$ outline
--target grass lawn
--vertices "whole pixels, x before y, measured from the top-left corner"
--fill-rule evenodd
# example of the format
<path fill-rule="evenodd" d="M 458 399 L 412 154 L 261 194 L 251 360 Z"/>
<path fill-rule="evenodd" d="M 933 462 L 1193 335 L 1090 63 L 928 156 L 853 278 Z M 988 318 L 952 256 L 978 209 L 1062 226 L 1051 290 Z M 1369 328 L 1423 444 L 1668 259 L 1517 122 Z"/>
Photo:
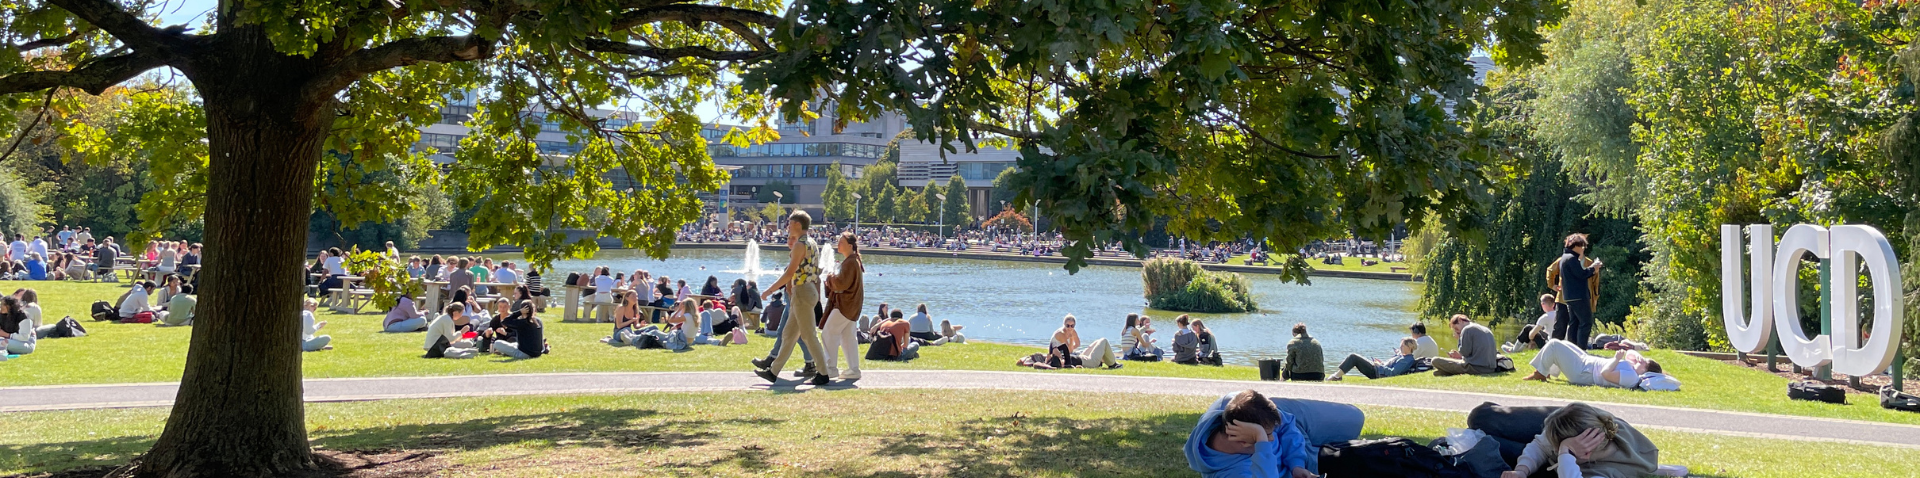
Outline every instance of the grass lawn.
<path fill-rule="evenodd" d="M 776 394 L 743 392 L 521 397 L 314 404 L 306 411 L 312 441 L 320 449 L 426 451 L 447 476 L 797 476 L 820 477 L 979 476 L 1063 477 L 1076 476 L 1190 476 L 1181 449 L 1199 413 L 1212 400 L 1204 397 L 1158 397 L 1145 401 L 1134 395 L 988 391 L 849 391 Z M 1662 450 L 1661 462 L 1687 465 L 1700 477 L 1788 478 L 1885 476 L 1887 471 L 1920 467 L 1920 453 L 1893 448 L 1741 438 L 1646 430 Z M 51 472 L 81 467 L 121 465 L 151 445 L 166 418 L 165 408 L 10 414 L 0 419 L 0 474 Z M 1407 436 L 1423 443 L 1465 423 L 1464 414 L 1389 408 L 1369 408 L 1366 436 Z"/>
<path fill-rule="evenodd" d="M 420 359 L 423 334 L 388 334 L 379 332 L 380 314 L 338 315 L 323 310 L 321 319 L 330 323 L 322 332 L 333 336 L 334 350 L 304 354 L 304 371 L 309 378 L 630 371 L 748 371 L 747 360 L 765 355 L 773 340 L 755 335 L 748 345 L 723 347 L 700 346 L 687 353 L 609 347 L 597 341 L 611 328 L 605 324 L 560 323 L 558 308 L 550 309 L 548 339 L 557 353 L 536 360 L 516 361 L 495 357 L 466 360 Z M 1654 393 L 1518 380 L 1530 371 L 1531 351 L 1514 356 L 1519 372 L 1500 376 L 1439 378 L 1422 374 L 1371 381 L 1354 375 L 1348 384 L 1436 389 L 1778 414 L 1912 424 L 1920 424 L 1920 414 L 1883 410 L 1868 396 L 1855 394 L 1847 406 L 1788 400 L 1785 396 L 1787 380 L 1764 372 L 1659 350 L 1649 354 L 1686 383 L 1682 392 Z M 35 354 L 0 364 L 0 386 L 178 381 L 191 329 L 89 322 L 89 337 L 43 341 Z M 867 361 L 862 368 L 1030 371 L 1012 364 L 1017 357 L 1042 350 L 1036 347 L 984 343 L 924 348 L 920 359 L 908 363 Z M 36 286 L 49 319 L 70 315 L 81 317 L 95 298 L 112 299 L 125 289 L 113 284 L 21 283 Z M 1161 363 L 1127 362 L 1123 369 L 1058 371 L 1050 373 L 1112 374 L 1238 380 L 1257 380 L 1257 369 L 1245 366 L 1201 367 Z"/>
<path fill-rule="evenodd" d="M 547 338 L 555 353 L 536 360 L 514 361 L 495 356 L 469 360 L 421 359 L 424 333 L 392 334 L 380 332 L 380 314 L 338 315 L 323 308 L 318 319 L 329 323 L 320 333 L 332 336 L 335 350 L 303 354 L 306 378 L 628 371 L 749 371 L 748 360 L 766 355 L 774 339 L 750 334 L 749 344 L 724 347 L 701 346 L 683 353 L 610 347 L 597 341 L 610 332 L 610 324 L 561 323 L 559 306 L 542 315 L 548 322 Z M 42 341 L 35 353 L 0 365 L 0 386 L 178 381 L 181 375 L 191 329 L 90 322 L 86 310 L 94 300 L 113 300 L 126 290 L 121 285 L 54 282 L 15 282 L 37 288 L 48 322 L 70 314 L 88 327 L 89 337 Z M 986 342 L 923 348 L 920 359 L 908 362 L 863 361 L 865 369 L 1033 370 L 1014 366 L 1015 359 L 1043 349 Z M 1078 370 L 1059 373 L 1115 374 L 1251 380 L 1259 377 L 1256 368 L 1243 366 L 1198 367 L 1164 363 L 1130 362 L 1120 370 Z"/>
<path fill-rule="evenodd" d="M 1316 270 L 1373 272 L 1407 274 L 1407 270 L 1393 271 L 1392 267 L 1408 267 L 1409 263 L 1391 263 L 1383 262 L 1370 266 L 1362 266 L 1362 258 L 1354 257 L 1348 257 L 1340 264 L 1335 265 L 1323 264 L 1320 260 L 1308 259 L 1309 266 Z M 1228 265 L 1245 266 L 1251 254 L 1241 254 L 1230 257 Z M 1277 268 L 1285 263 L 1285 257 L 1290 257 L 1291 253 L 1287 255 L 1275 255 L 1266 267 L 1273 267 Z M 1256 265 L 1252 267 L 1262 267 Z"/>

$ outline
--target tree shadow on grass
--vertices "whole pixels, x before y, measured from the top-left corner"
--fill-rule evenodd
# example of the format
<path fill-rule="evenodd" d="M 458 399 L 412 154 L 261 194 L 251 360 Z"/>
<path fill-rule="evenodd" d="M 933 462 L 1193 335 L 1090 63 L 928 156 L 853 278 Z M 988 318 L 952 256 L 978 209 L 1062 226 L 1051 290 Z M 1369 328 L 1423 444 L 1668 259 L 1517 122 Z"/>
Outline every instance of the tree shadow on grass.
<path fill-rule="evenodd" d="M 453 423 L 414 424 L 394 426 L 345 429 L 312 428 L 308 434 L 314 449 L 351 450 L 475 450 L 527 442 L 562 444 L 569 447 L 589 447 L 630 450 L 673 449 L 703 445 L 724 437 L 713 429 L 721 425 L 766 428 L 779 426 L 784 420 L 765 418 L 672 418 L 660 421 L 661 411 L 585 408 L 553 413 L 495 416 Z M 0 467 L 36 474 L 94 467 L 120 466 L 148 450 L 157 436 L 143 435 L 66 442 L 0 446 Z M 747 467 L 768 468 L 766 462 L 743 452 L 721 458 Z"/>
<path fill-rule="evenodd" d="M 915 457 L 937 463 L 945 470 L 926 470 L 930 474 L 981 476 L 1036 475 L 1047 476 L 1190 476 L 1182 449 L 1189 433 L 1201 414 L 1182 413 L 1113 418 L 1083 419 L 1052 417 L 1011 416 L 975 419 L 959 423 L 947 430 L 930 434 L 916 433 L 884 438 L 873 454 L 882 457 Z M 829 475 L 876 478 L 916 475 L 890 471 Z"/>

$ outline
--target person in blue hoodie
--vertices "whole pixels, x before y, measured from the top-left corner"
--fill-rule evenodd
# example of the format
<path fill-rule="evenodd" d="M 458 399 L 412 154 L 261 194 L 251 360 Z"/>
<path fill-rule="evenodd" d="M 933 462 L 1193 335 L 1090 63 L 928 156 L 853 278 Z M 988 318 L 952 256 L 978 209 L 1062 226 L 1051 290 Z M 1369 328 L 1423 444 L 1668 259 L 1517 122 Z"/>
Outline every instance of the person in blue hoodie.
<path fill-rule="evenodd" d="M 1311 451 L 1305 434 L 1296 425 L 1296 416 L 1281 411 L 1268 399 L 1256 391 L 1246 390 L 1216 403 L 1202 417 L 1188 439 L 1185 450 L 1190 467 L 1206 478 L 1312 478 L 1317 476 L 1310 468 L 1310 457 L 1317 458 L 1317 453 Z"/>
<path fill-rule="evenodd" d="M 1358 439 L 1364 426 L 1365 413 L 1351 404 L 1302 399 L 1274 398 L 1265 400 L 1278 410 L 1282 422 L 1291 422 L 1291 430 L 1281 430 L 1300 437 L 1305 441 L 1304 468 L 1308 473 L 1318 473 L 1318 448 L 1324 445 Z M 1206 476 L 1278 476 L 1291 478 L 1291 468 L 1268 467 L 1271 474 L 1286 469 L 1284 474 L 1272 475 L 1254 474 L 1249 456 L 1254 448 L 1230 448 L 1234 443 L 1209 442 L 1216 438 L 1223 441 L 1232 441 L 1225 429 L 1232 421 L 1224 412 L 1243 395 L 1261 397 L 1257 392 L 1249 391 L 1224 395 L 1211 406 L 1190 437 L 1186 453 L 1192 467 Z M 1224 455 L 1237 452 L 1242 456 L 1235 466 L 1222 466 L 1236 463 L 1232 458 Z M 1223 436 L 1214 437 L 1217 431 Z"/>

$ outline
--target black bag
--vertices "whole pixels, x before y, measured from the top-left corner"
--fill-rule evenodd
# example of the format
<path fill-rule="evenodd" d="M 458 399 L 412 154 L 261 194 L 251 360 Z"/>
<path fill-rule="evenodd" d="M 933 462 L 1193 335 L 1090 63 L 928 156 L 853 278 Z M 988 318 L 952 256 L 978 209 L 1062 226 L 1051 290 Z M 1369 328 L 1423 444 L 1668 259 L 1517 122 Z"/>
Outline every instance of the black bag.
<path fill-rule="evenodd" d="M 1920 398 L 1913 395 L 1904 393 L 1890 386 L 1884 386 L 1880 392 L 1880 400 L 1883 408 L 1903 411 L 1916 412 L 1920 412 Z"/>
<path fill-rule="evenodd" d="M 565 282 L 563 284 L 571 286 L 579 284 L 580 274 L 576 272 L 574 273 L 569 273 Z"/>
<path fill-rule="evenodd" d="M 867 360 L 895 360 L 897 357 L 889 353 L 895 348 L 895 338 L 889 334 L 879 334 L 872 342 L 864 358 Z"/>
<path fill-rule="evenodd" d="M 1333 443 L 1321 447 L 1319 451 L 1319 466 L 1321 475 L 1335 477 L 1377 477 L 1438 478 L 1446 465 L 1443 457 L 1434 449 L 1420 445 L 1406 438 L 1391 437 L 1374 440 L 1357 440 Z"/>
<path fill-rule="evenodd" d="M 642 334 L 634 337 L 635 347 L 639 349 L 653 349 L 657 348 L 664 349 L 665 345 L 656 336 L 649 334 Z"/>
<path fill-rule="evenodd" d="M 111 304 L 105 301 L 95 301 L 91 307 L 91 315 L 95 321 L 102 321 L 115 320 L 119 319 L 117 312 Z"/>
<path fill-rule="evenodd" d="M 1846 404 L 1845 390 L 1837 387 L 1830 386 L 1818 381 L 1805 380 L 1790 383 L 1788 394 L 1790 399 L 1799 400 L 1816 401 L 1833 404 Z"/>
<path fill-rule="evenodd" d="M 1280 373 L 1282 362 L 1280 359 L 1261 359 L 1258 363 L 1260 379 L 1264 381 L 1278 381 L 1280 378 Z"/>
<path fill-rule="evenodd" d="M 1511 469 L 1512 465 L 1504 462 L 1500 452 L 1501 444 L 1490 436 L 1479 441 L 1467 452 L 1457 455 L 1442 455 L 1445 466 L 1440 475 L 1445 478 L 1498 478 L 1503 472 Z M 1442 437 L 1434 440 L 1429 445 L 1437 451 L 1448 446 L 1448 438 Z"/>

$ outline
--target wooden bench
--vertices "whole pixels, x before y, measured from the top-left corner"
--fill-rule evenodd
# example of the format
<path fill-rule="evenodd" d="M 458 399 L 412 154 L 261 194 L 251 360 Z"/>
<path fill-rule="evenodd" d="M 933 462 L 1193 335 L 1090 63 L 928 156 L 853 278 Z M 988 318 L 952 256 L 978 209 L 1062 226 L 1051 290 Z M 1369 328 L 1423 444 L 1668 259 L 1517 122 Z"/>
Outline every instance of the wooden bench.
<path fill-rule="evenodd" d="M 1264 266 L 1269 265 L 1269 260 L 1260 260 L 1248 259 L 1243 261 L 1245 265 L 1259 265 Z"/>
<path fill-rule="evenodd" d="M 1390 271 L 1395 273 L 1402 272 L 1406 272 L 1410 270 L 1408 267 L 1395 266 L 1390 267 Z"/>
<path fill-rule="evenodd" d="M 332 299 L 332 310 L 342 313 L 359 314 L 371 301 L 375 291 L 368 289 L 344 288 L 331 291 Z"/>

